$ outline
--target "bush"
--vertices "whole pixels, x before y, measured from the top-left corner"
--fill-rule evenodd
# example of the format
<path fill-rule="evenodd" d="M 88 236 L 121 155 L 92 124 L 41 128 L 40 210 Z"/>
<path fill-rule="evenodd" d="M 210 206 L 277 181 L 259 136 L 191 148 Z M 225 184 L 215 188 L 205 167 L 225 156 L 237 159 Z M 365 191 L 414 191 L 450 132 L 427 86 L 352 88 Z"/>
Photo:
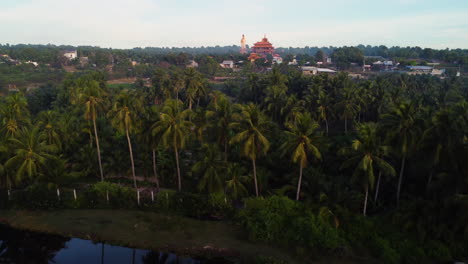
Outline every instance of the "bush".
<path fill-rule="evenodd" d="M 300 204 L 284 196 L 273 196 L 266 198 L 250 198 L 245 200 L 246 206 L 238 215 L 241 222 L 247 230 L 251 240 L 256 240 L 279 243 L 285 245 L 295 245 L 312 249 L 321 249 L 332 250 L 337 248 L 345 242 L 339 235 L 338 230 L 327 223 L 318 219 L 312 211 L 306 209 Z"/>

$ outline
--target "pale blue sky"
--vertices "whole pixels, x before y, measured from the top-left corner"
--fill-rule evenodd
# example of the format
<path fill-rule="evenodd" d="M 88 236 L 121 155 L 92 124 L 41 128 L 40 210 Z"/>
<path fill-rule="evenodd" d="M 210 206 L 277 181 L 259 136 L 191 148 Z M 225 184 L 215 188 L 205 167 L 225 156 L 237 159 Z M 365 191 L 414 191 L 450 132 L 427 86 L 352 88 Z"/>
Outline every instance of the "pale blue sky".
<path fill-rule="evenodd" d="M 18 43 L 88 45 L 97 45 L 103 47 L 126 48 L 152 46 L 189 46 L 238 45 L 242 34 L 246 34 L 248 45 L 258 41 L 265 33 L 276 47 L 330 46 L 365 44 L 395 46 L 416 46 L 438 48 L 468 48 L 468 0 L 289 0 L 200 0 L 196 1 L 182 0 L 0 0 L 0 43 Z"/>

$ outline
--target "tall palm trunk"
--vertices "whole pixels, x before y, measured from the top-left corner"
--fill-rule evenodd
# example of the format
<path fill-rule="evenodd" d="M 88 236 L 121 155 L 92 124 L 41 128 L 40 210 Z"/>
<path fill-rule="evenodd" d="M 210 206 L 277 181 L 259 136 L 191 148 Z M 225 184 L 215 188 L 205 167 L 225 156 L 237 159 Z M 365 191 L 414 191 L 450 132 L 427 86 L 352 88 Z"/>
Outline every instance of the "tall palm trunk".
<path fill-rule="evenodd" d="M 159 181 L 157 173 L 156 160 L 156 150 L 154 149 L 152 149 L 153 168 L 153 172 L 155 177 L 157 190 L 159 193 L 160 188 Z"/>
<path fill-rule="evenodd" d="M 258 187 L 256 172 L 256 163 L 254 158 L 252 158 L 253 170 L 254 181 L 256 196 L 257 197 L 259 196 Z"/>
<path fill-rule="evenodd" d="M 94 117 L 93 119 L 93 123 L 95 136 L 98 158 L 99 165 L 100 171 L 101 181 L 104 181 L 103 171 L 101 159 L 100 148 L 98 136 L 97 131 L 96 121 Z"/>
<path fill-rule="evenodd" d="M 368 184 L 366 187 L 365 199 L 364 202 L 363 215 L 366 216 L 367 207 L 368 195 Z"/>
<path fill-rule="evenodd" d="M 326 134 L 328 137 L 329 129 L 328 123 L 327 119 L 324 119 L 326 127 Z"/>
<path fill-rule="evenodd" d="M 405 166 L 406 155 L 404 153 L 403 155 L 401 165 L 399 178 L 398 182 L 397 191 L 397 207 L 399 206 L 400 196 L 402 180 Z"/>
<path fill-rule="evenodd" d="M 228 141 L 226 140 L 224 140 L 224 156 L 225 162 L 227 162 L 228 156 Z"/>
<path fill-rule="evenodd" d="M 345 133 L 347 133 L 347 117 L 345 117 Z"/>
<path fill-rule="evenodd" d="M 381 172 L 379 171 L 378 179 L 376 189 L 374 200 L 374 202 L 378 202 L 377 201 L 379 190 L 380 183 L 381 177 Z"/>
<path fill-rule="evenodd" d="M 302 181 L 303 169 L 302 162 L 300 165 L 300 173 L 298 183 L 297 189 L 296 200 L 299 201 L 301 186 Z"/>
<path fill-rule="evenodd" d="M 132 146 L 129 134 L 128 127 L 126 129 L 126 133 L 129 149 L 131 163 L 132 173 L 134 183 L 134 187 L 137 188 L 136 177 L 134 164 L 134 160 L 133 155 Z"/>
<path fill-rule="evenodd" d="M 179 163 L 179 157 L 178 150 L 176 146 L 174 146 L 175 155 L 176 161 L 177 170 L 178 184 L 178 190 L 180 193 L 181 189 L 181 179 Z"/>

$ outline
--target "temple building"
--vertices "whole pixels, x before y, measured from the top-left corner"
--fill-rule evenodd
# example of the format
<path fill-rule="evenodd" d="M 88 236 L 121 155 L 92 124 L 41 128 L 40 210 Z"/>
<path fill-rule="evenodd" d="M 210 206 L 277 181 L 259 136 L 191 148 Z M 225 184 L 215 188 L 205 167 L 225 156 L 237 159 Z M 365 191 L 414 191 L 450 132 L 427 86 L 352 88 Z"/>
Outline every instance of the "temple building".
<path fill-rule="evenodd" d="M 274 48 L 265 35 L 261 42 L 256 42 L 251 49 L 252 51 L 252 53 L 256 53 L 258 55 L 263 56 L 261 57 L 268 55 L 266 54 L 271 54 L 272 56 L 274 52 Z"/>
<path fill-rule="evenodd" d="M 261 41 L 257 42 L 253 45 L 251 49 L 252 53 L 250 55 L 248 59 L 251 61 L 255 61 L 257 59 L 262 58 L 266 59 L 268 54 L 272 55 L 272 56 L 277 58 L 278 59 L 274 61 L 277 63 L 281 63 L 281 57 L 277 54 L 274 53 L 275 50 L 273 46 L 268 40 L 268 39 L 265 34 L 265 36 Z"/>

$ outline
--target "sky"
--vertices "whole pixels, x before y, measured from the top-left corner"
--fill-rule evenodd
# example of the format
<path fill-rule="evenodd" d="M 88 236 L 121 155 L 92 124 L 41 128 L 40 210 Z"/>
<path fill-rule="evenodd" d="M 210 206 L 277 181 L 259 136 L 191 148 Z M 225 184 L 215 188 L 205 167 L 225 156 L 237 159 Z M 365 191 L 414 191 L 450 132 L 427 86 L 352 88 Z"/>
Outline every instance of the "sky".
<path fill-rule="evenodd" d="M 240 45 L 241 35 L 245 34 L 248 44 L 252 45 L 266 34 L 275 47 L 333 46 L 356 45 L 417 46 L 441 49 L 448 48 L 468 48 L 468 0 L 276 0 L 99 0 L 0 0 L 0 44 L 25 44 L 88 45 L 94 46 L 118 48 L 149 47 L 186 47 Z"/>

